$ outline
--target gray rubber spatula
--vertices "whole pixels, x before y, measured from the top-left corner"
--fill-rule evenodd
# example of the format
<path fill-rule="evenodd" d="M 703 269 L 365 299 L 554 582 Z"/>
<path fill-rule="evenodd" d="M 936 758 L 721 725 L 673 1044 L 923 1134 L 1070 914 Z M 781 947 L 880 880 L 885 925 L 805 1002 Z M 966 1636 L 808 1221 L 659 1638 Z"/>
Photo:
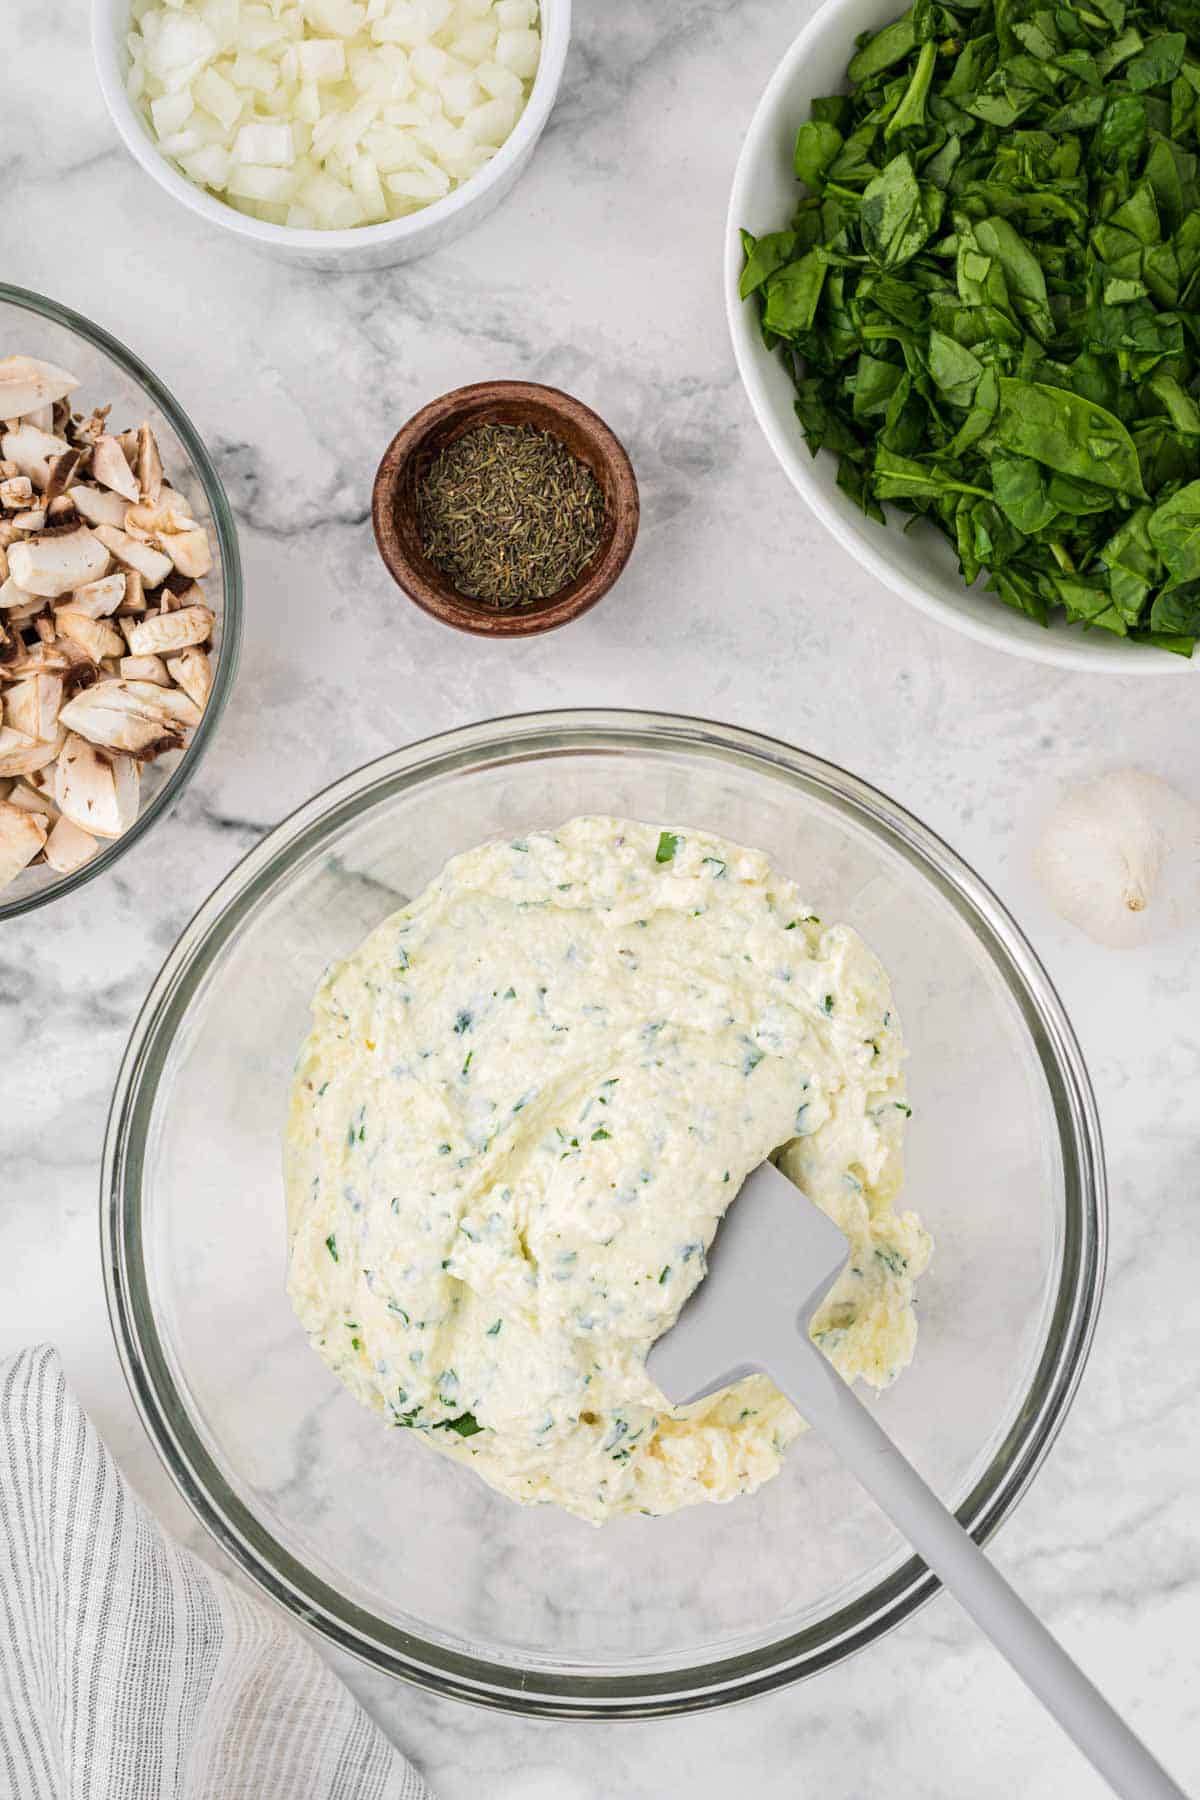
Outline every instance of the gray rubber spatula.
<path fill-rule="evenodd" d="M 709 1273 L 670 1330 L 650 1350 L 646 1369 L 675 1405 L 698 1399 L 752 1373 L 767 1373 L 813 1429 L 822 1434 L 877 1502 L 1117 1793 L 1129 1800 L 1187 1800 L 1185 1796 L 931 1491 L 808 1337 L 812 1316 L 847 1261 L 847 1240 L 833 1223 L 768 1162 L 749 1176 L 722 1224 L 710 1257 Z"/>

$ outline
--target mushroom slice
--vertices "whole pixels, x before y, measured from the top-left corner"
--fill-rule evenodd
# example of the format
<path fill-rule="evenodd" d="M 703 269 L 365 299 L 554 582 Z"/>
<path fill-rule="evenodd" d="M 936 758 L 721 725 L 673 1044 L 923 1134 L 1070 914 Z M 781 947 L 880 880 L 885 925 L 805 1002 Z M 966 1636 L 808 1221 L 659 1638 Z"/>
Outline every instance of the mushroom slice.
<path fill-rule="evenodd" d="M 118 495 L 91 485 L 77 484 L 67 490 L 67 497 L 72 500 L 80 517 L 95 525 L 106 525 L 121 529 L 124 525 L 127 503 Z"/>
<path fill-rule="evenodd" d="M 73 591 L 69 604 L 74 611 L 81 612 L 94 620 L 114 613 L 125 597 L 127 578 L 124 573 L 118 572 L 107 575 L 96 581 L 85 583 Z"/>
<path fill-rule="evenodd" d="M 105 575 L 109 567 L 110 559 L 106 548 L 97 535 L 84 525 L 48 532 L 11 545 L 8 552 L 11 575 L 28 593 L 54 598 Z"/>
<path fill-rule="evenodd" d="M 62 501 L 66 499 L 68 487 L 78 469 L 82 453 L 78 448 L 72 447 L 53 460 L 49 466 L 49 477 L 44 496 L 44 502 L 48 507 L 56 501 Z"/>
<path fill-rule="evenodd" d="M 56 646 L 53 650 L 43 642 L 21 646 L 11 660 L 0 664 L 0 678 L 7 680 L 19 680 L 29 673 L 44 672 L 63 674 L 71 665 Z"/>
<path fill-rule="evenodd" d="M 14 585 L 14 589 L 4 603 L 6 609 L 5 622 L 9 625 L 19 625 L 35 619 L 49 605 L 45 598 L 35 595 L 20 596 Z"/>
<path fill-rule="evenodd" d="M 79 694 L 64 707 L 61 716 L 64 725 L 91 743 L 146 759 L 182 746 L 183 734 L 177 723 L 159 703 L 162 697 L 172 692 L 149 683 L 133 684 L 119 679 L 103 681 Z M 141 694 L 132 690 L 135 686 L 142 688 Z"/>
<path fill-rule="evenodd" d="M 133 695 L 149 707 L 157 708 L 162 714 L 184 729 L 191 729 L 200 723 L 201 710 L 185 692 L 170 686 L 164 688 L 152 683 L 135 678 L 123 678 L 120 683 Z M 106 687 L 114 684 L 106 683 L 101 686 Z"/>
<path fill-rule="evenodd" d="M 34 497 L 33 483 L 28 475 L 17 474 L 0 481 L 0 504 L 9 511 L 27 507 Z"/>
<path fill-rule="evenodd" d="M 145 586 L 151 588 L 159 586 L 173 568 L 172 560 L 161 552 L 131 536 L 123 530 L 106 525 L 96 527 L 96 536 L 117 559 L 139 573 Z"/>
<path fill-rule="evenodd" d="M 66 440 L 41 430 L 29 423 L 23 423 L 14 431 L 6 431 L 0 441 L 0 451 L 6 460 L 15 464 L 19 473 L 27 475 L 38 489 L 44 489 L 49 482 L 50 462 L 71 448 Z"/>
<path fill-rule="evenodd" d="M 41 598 L 25 590 L 10 573 L 0 587 L 0 608 L 7 609 L 24 608 L 30 603 Z"/>
<path fill-rule="evenodd" d="M 53 825 L 45 841 L 44 852 L 46 863 L 60 874 L 72 873 L 91 859 L 99 849 L 97 839 L 68 818 L 60 816 Z"/>
<path fill-rule="evenodd" d="M 51 363 L 19 355 L 0 358 L 0 417 L 7 418 L 21 417 L 64 398 L 80 386 L 77 378 Z"/>
<path fill-rule="evenodd" d="M 36 787 L 31 780 L 22 778 L 13 782 L 6 798 L 10 804 L 25 811 L 39 814 L 52 821 L 58 818 L 58 810 L 51 797 Z"/>
<path fill-rule="evenodd" d="M 36 673 L 25 677 L 8 688 L 4 696 L 4 720 L 9 726 L 35 740 L 53 740 L 57 727 L 57 721 L 63 700 L 63 684 L 60 676 L 49 673 Z"/>
<path fill-rule="evenodd" d="M 120 836 L 137 817 L 140 779 L 137 763 L 129 756 L 110 753 L 72 733 L 67 739 L 56 766 L 55 799 L 62 814 L 83 830 L 98 837 L 111 838 Z"/>
<path fill-rule="evenodd" d="M 98 483 L 135 503 L 141 498 L 138 482 L 120 441 L 113 436 L 101 435 L 94 443 L 91 460 L 91 474 Z"/>
<path fill-rule="evenodd" d="M 111 405 L 94 409 L 87 419 L 77 415 L 72 419 L 71 432 L 74 441 L 84 448 L 89 448 L 106 432 L 108 419 L 111 409 Z"/>
<path fill-rule="evenodd" d="M 120 615 L 139 614 L 147 611 L 147 604 L 142 576 L 134 569 L 125 569 L 125 591 L 124 596 L 117 610 Z"/>
<path fill-rule="evenodd" d="M 123 621 L 131 655 L 171 653 L 206 642 L 212 631 L 213 615 L 207 606 L 194 604 L 168 614 L 158 614 L 131 625 Z"/>
<path fill-rule="evenodd" d="M 209 657 L 204 650 L 193 646 L 168 659 L 166 666 L 169 675 L 200 709 L 204 708 L 211 690 L 212 674 Z"/>
<path fill-rule="evenodd" d="M 171 489 L 163 488 L 156 503 L 145 503 L 129 507 L 125 516 L 125 529 L 132 535 L 144 540 L 157 542 L 170 534 L 194 531 L 200 529 L 183 499 Z"/>
<path fill-rule="evenodd" d="M 105 656 L 121 657 L 125 647 L 120 633 L 111 626 L 70 605 L 64 605 L 55 609 L 55 621 L 60 635 L 79 645 L 93 662 L 100 662 Z"/>
<path fill-rule="evenodd" d="M 144 501 L 156 504 L 163 485 L 164 475 L 163 467 L 154 435 L 148 422 L 143 422 L 138 429 L 137 442 L 136 472 L 141 496 Z"/>
<path fill-rule="evenodd" d="M 206 532 L 201 526 L 189 531 L 161 534 L 159 541 L 179 573 L 194 579 L 202 577 L 210 572 L 213 563 Z"/>
<path fill-rule="evenodd" d="M 15 515 L 13 522 L 21 532 L 31 535 L 43 531 L 47 523 L 47 514 L 44 507 L 39 507 Z"/>
<path fill-rule="evenodd" d="M 150 683 L 162 687 L 170 687 L 172 679 L 166 665 L 158 655 L 145 656 L 126 656 L 121 658 L 119 668 L 120 676 L 126 680 Z"/>
<path fill-rule="evenodd" d="M 39 854 L 46 842 L 47 832 L 42 817 L 13 806 L 6 800 L 0 803 L 0 886 L 7 885 Z"/>
<path fill-rule="evenodd" d="M 36 740 L 27 734 L 6 725 L 0 728 L 0 776 L 18 776 L 32 773 L 53 761 L 58 751 L 58 740 L 46 742 Z"/>

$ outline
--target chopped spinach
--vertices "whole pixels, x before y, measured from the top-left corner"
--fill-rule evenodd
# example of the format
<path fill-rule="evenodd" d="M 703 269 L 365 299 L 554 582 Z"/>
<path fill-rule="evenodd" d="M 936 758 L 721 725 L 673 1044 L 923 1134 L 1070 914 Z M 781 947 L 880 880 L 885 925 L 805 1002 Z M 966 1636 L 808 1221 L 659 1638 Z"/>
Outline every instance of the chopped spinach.
<path fill-rule="evenodd" d="M 468 1412 L 454 1419 L 441 1421 L 433 1429 L 443 1429 L 452 1431 L 462 1438 L 466 1438 L 476 1435 L 484 1429 L 477 1421 L 474 1415 Z"/>
<path fill-rule="evenodd" d="M 1040 0 L 917 0 L 899 20 L 859 38 L 847 70 L 848 93 L 815 100 L 796 137 L 794 167 L 805 189 L 789 222 L 759 239 L 744 231 L 743 297 L 758 306 L 767 343 L 778 347 L 796 384 L 796 411 L 813 455 L 824 447 L 838 457 L 838 485 L 880 523 L 886 501 L 947 537 L 968 586 L 981 578 L 999 599 L 1045 625 L 1052 616 L 1189 656 L 1200 630 L 1200 16 L 1190 0 L 1105 0 L 1083 7 L 1049 7 Z"/>

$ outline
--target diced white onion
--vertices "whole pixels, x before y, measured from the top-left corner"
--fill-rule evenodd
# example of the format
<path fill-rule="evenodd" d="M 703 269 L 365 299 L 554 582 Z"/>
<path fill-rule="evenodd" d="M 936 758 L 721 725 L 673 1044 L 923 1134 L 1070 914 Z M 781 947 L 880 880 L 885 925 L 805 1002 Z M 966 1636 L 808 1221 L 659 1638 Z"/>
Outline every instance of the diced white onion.
<path fill-rule="evenodd" d="M 234 60 L 230 73 L 230 79 L 236 88 L 251 89 L 263 94 L 270 94 L 279 83 L 279 65 L 267 56 L 241 52 Z"/>
<path fill-rule="evenodd" d="M 502 29 L 498 35 L 495 56 L 496 61 L 523 79 L 531 79 L 537 70 L 540 54 L 540 37 L 537 31 L 526 29 L 508 30 Z"/>
<path fill-rule="evenodd" d="M 297 44 L 295 53 L 301 79 L 314 82 L 341 80 L 345 72 L 346 62 L 345 47 L 340 39 L 311 39 Z"/>
<path fill-rule="evenodd" d="M 191 91 L 185 88 L 179 93 L 166 94 L 151 103 L 150 109 L 155 129 L 161 140 L 178 131 L 193 111 L 193 101 Z"/>
<path fill-rule="evenodd" d="M 196 102 L 216 119 L 228 132 L 240 117 L 242 109 L 242 98 L 238 90 L 211 65 L 199 76 L 192 89 Z"/>
<path fill-rule="evenodd" d="M 272 166 L 289 167 L 296 160 L 291 125 L 286 123 L 253 122 L 243 125 L 238 131 L 233 148 L 235 156 L 239 162 Z"/>
<path fill-rule="evenodd" d="M 162 148 L 192 180 L 247 214 L 297 229 L 344 229 L 402 216 L 436 201 L 480 170 L 511 133 L 529 96 L 541 52 L 538 0 L 134 0 L 127 86 Z"/>

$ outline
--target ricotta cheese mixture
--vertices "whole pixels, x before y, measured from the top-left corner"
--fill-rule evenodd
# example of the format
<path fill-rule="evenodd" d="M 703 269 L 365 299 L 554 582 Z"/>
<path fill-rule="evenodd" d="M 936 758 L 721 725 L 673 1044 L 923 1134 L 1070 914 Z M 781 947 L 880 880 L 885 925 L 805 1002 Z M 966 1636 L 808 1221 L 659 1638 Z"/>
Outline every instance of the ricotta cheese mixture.
<path fill-rule="evenodd" d="M 814 1336 L 843 1376 L 883 1387 L 912 1358 L 916 1329 L 912 1289 L 931 1247 L 914 1213 L 896 1213 L 906 1104 L 902 1039 L 884 970 L 853 929 L 825 923 L 765 856 L 692 829 L 585 816 L 552 831 L 484 845 L 452 859 L 421 896 L 388 919 L 322 980 L 294 1081 L 286 1147 L 291 1301 L 314 1346 L 356 1397 L 523 1503 L 552 1502 L 590 1521 L 737 1497 L 772 1477 L 803 1423 L 789 1402 L 761 1375 L 686 1408 L 673 1409 L 645 1373 L 644 1357 L 706 1272 L 705 1251 L 744 1177 L 769 1155 L 850 1237 L 851 1257 L 814 1321 Z"/>

